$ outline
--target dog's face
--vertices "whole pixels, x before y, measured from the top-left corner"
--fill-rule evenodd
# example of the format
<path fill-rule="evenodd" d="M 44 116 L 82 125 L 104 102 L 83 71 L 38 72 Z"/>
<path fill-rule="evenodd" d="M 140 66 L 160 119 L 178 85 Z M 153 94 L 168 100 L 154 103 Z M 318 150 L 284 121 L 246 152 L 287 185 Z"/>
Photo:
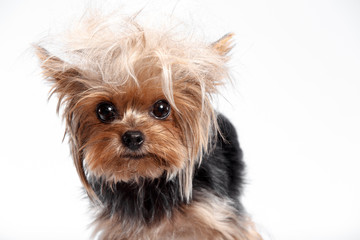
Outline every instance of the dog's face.
<path fill-rule="evenodd" d="M 191 96 L 177 96 L 177 92 L 185 91 L 186 89 L 175 90 L 174 98 L 175 106 L 171 105 L 164 95 L 158 79 L 153 79 L 139 79 L 139 86 L 130 83 L 122 86 L 102 86 L 102 90 L 87 90 L 78 101 L 74 114 L 79 118 L 77 131 L 78 143 L 83 153 L 84 162 L 90 173 L 98 177 L 102 177 L 111 182 L 136 180 L 140 177 L 156 178 L 165 173 L 171 175 L 184 168 L 185 162 L 189 157 L 188 147 L 183 132 L 180 113 L 193 113 L 195 119 L 200 114 L 197 110 L 201 103 Z"/>
<path fill-rule="evenodd" d="M 82 32 L 82 41 L 76 40 L 77 35 L 66 43 L 68 47 L 64 52 L 76 61 L 65 61 L 58 57 L 50 54 L 42 47 L 36 46 L 38 56 L 42 62 L 43 73 L 53 84 L 52 92 L 59 96 L 59 106 L 63 105 L 66 122 L 66 131 L 69 136 L 72 153 L 77 170 L 86 189 L 91 192 L 87 179 L 88 175 L 104 179 L 111 184 L 121 181 L 136 181 L 141 178 L 157 178 L 165 174 L 169 178 L 180 176 L 183 195 L 188 199 L 191 189 L 191 178 L 194 164 L 201 160 L 202 154 L 207 151 L 210 137 L 216 132 L 216 117 L 210 102 L 211 94 L 216 93 L 216 87 L 226 75 L 226 54 L 230 49 L 230 34 L 210 46 L 192 46 L 175 41 L 166 34 L 158 34 L 148 33 L 137 25 L 128 33 L 119 37 L 111 27 L 105 27 L 100 21 L 101 31 L 92 23 L 93 29 L 87 26 L 88 36 Z"/>

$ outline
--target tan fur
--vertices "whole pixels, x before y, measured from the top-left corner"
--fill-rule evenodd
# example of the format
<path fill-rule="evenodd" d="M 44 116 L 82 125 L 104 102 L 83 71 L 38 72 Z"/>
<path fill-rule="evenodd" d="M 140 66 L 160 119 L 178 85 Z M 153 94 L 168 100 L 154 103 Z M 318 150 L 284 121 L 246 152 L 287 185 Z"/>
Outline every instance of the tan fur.
<path fill-rule="evenodd" d="M 246 216 L 240 217 L 234 213 L 237 211 L 231 207 L 230 201 L 219 198 L 209 193 L 198 193 L 199 198 L 190 204 L 175 212 L 171 217 L 163 219 L 161 223 L 151 226 L 140 225 L 134 222 L 129 222 L 117 216 L 105 220 L 101 219 L 95 222 L 97 227 L 96 232 L 101 232 L 99 236 L 99 240 L 160 240 L 164 239 L 169 240 L 256 240 L 262 240 L 261 236 L 257 233 L 250 219 Z"/>
<path fill-rule="evenodd" d="M 220 39 L 214 43 L 212 44 L 214 49 L 220 54 L 224 56 L 226 56 L 231 50 L 233 46 L 232 47 L 232 42 L 234 34 L 232 33 L 228 33 Z"/>

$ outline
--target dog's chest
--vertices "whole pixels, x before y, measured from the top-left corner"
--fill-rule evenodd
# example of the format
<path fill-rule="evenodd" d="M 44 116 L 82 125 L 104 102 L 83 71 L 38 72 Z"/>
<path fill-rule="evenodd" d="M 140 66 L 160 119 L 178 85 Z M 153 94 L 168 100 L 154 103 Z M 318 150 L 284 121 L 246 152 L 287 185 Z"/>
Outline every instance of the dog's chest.
<path fill-rule="evenodd" d="M 204 198 L 199 201 L 195 201 L 188 205 L 183 206 L 174 210 L 171 217 L 164 217 L 159 223 L 148 225 L 139 223 L 135 221 L 129 221 L 119 217 L 113 217 L 96 221 L 97 226 L 96 231 L 100 232 L 99 239 L 104 240 L 170 240 L 196 240 L 200 239 L 223 240 L 234 239 L 232 240 L 251 239 L 261 239 L 252 230 L 251 222 L 245 218 L 236 213 L 236 210 L 230 206 L 228 201 L 219 198 L 210 194 L 204 194 Z"/>

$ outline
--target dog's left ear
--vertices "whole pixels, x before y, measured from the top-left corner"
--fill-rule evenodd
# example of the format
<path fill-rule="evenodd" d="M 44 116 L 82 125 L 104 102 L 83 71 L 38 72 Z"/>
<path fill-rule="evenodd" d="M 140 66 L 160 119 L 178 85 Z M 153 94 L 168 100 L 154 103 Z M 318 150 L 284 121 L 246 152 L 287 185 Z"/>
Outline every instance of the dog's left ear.
<path fill-rule="evenodd" d="M 234 34 L 233 33 L 229 33 L 227 34 L 215 42 L 211 45 L 214 50 L 220 54 L 220 55 L 225 56 L 230 52 L 233 47 L 233 38 Z"/>

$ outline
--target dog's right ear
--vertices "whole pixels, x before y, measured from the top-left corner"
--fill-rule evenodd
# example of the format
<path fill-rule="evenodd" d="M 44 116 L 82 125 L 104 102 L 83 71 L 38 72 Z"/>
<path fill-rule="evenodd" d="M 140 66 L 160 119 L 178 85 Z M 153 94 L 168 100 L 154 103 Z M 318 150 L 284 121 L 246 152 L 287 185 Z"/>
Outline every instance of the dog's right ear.
<path fill-rule="evenodd" d="M 44 77 L 53 79 L 57 81 L 58 81 L 64 78 L 69 78 L 76 77 L 80 75 L 78 70 L 72 67 L 67 63 L 59 58 L 55 56 L 50 54 L 46 49 L 40 46 L 36 45 L 35 46 L 35 52 L 37 56 L 41 62 L 41 66 L 43 70 Z"/>
<path fill-rule="evenodd" d="M 59 100 L 63 99 L 64 97 L 71 98 L 86 90 L 87 88 L 86 83 L 81 75 L 80 70 L 64 61 L 58 57 L 51 54 L 44 48 L 34 44 L 35 52 L 41 63 L 42 73 L 47 80 L 52 83 L 52 87 L 51 94 L 57 93 L 59 97 Z"/>
<path fill-rule="evenodd" d="M 90 87 L 88 82 L 82 75 L 80 70 L 56 56 L 50 54 L 47 50 L 40 46 L 34 44 L 35 52 L 41 63 L 42 73 L 47 80 L 52 83 L 52 88 L 50 92 L 50 97 L 55 93 L 58 97 L 57 113 L 59 112 L 60 106 L 64 104 L 67 106 L 63 116 L 67 123 L 68 128 L 65 132 L 70 135 L 70 137 L 72 144 L 72 152 L 76 168 L 82 182 L 90 198 L 90 199 L 97 200 L 95 195 L 87 180 L 83 164 L 83 160 L 82 153 L 79 149 L 76 138 L 74 133 L 79 124 L 73 124 L 74 109 L 73 108 L 86 90 Z M 71 125 L 75 125 L 75 129 L 70 128 Z"/>

